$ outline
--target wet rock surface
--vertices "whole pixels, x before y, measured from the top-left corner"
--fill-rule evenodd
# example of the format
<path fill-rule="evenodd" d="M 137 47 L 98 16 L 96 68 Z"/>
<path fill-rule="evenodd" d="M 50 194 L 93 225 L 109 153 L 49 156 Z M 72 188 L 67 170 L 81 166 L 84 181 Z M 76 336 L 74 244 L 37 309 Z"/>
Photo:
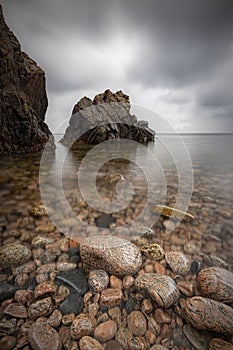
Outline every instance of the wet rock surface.
<path fill-rule="evenodd" d="M 98 269 L 102 269 L 114 275 L 118 276 L 122 276 L 131 274 L 133 275 L 140 269 L 142 261 L 140 250 L 136 246 L 132 244 L 128 241 L 123 239 L 111 236 L 97 237 L 88 238 L 83 241 L 80 246 L 80 251 L 81 257 L 84 263 L 88 266 Z"/>
<path fill-rule="evenodd" d="M 15 36 L 10 30 L 5 22 L 3 15 L 2 7 L 0 4 L 0 35 L 1 41 L 0 56 L 1 60 L 0 77 L 0 112 L 1 116 L 0 129 L 0 154 L 18 153 L 33 152 L 42 150 L 51 136 L 51 141 L 50 148 L 54 149 L 54 142 L 50 131 L 44 120 L 48 102 L 45 87 L 45 72 L 37 65 L 35 61 L 22 51 L 19 42 Z"/>
<path fill-rule="evenodd" d="M 147 121 L 138 121 L 135 115 L 130 114 L 130 106 L 129 97 L 121 91 L 113 93 L 109 90 L 107 90 L 103 93 L 96 95 L 93 101 L 87 97 L 84 97 L 74 106 L 70 120 L 64 136 L 61 141 L 64 144 L 70 146 L 73 142 L 78 143 L 97 144 L 106 140 L 123 138 L 126 139 L 130 139 L 142 143 L 146 143 L 154 140 L 155 132 L 149 128 Z"/>

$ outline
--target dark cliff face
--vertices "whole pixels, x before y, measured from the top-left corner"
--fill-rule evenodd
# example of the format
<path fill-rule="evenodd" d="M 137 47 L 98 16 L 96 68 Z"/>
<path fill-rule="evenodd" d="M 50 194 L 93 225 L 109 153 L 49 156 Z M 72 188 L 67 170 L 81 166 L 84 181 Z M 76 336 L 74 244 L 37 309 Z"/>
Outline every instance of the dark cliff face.
<path fill-rule="evenodd" d="M 121 91 L 113 93 L 109 90 L 107 90 L 103 93 L 96 95 L 93 101 L 87 97 L 83 97 L 74 107 L 69 123 L 64 136 L 61 141 L 65 145 L 70 146 L 73 144 L 85 143 L 90 144 L 97 144 L 110 139 L 117 139 L 124 138 L 133 140 L 142 143 L 146 143 L 154 140 L 155 132 L 148 127 L 148 123 L 144 121 L 138 121 L 135 115 L 130 114 L 130 102 L 129 97 Z"/>
<path fill-rule="evenodd" d="M 52 134 L 44 121 L 48 102 L 45 87 L 45 73 L 27 54 L 21 51 L 20 45 L 15 35 L 11 32 L 6 24 L 4 19 L 1 4 L 0 7 L 0 154 L 16 153 L 33 152 L 42 150 Z M 54 148 L 54 142 L 52 137 L 50 149 Z"/>

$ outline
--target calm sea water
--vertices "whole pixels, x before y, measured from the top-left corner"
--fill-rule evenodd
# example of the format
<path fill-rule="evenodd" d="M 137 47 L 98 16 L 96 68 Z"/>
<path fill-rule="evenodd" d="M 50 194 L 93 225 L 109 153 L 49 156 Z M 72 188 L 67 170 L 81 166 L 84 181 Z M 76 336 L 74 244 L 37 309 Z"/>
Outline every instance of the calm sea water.
<path fill-rule="evenodd" d="M 178 135 L 165 135 L 159 135 L 155 143 L 151 143 L 146 147 L 142 146 L 135 147 L 129 144 L 124 145 L 120 152 L 120 156 L 116 156 L 118 146 L 101 149 L 90 157 L 87 162 L 83 163 L 81 176 L 84 180 L 82 186 L 91 187 L 90 179 L 85 172 L 95 172 L 98 167 L 98 174 L 96 178 L 97 188 L 102 196 L 112 195 L 102 177 L 110 172 L 120 172 L 134 185 L 135 199 L 130 205 L 142 207 L 147 201 L 146 195 L 154 196 L 153 200 L 158 203 L 162 201 L 170 205 L 176 205 L 181 209 L 185 209 L 189 203 L 189 211 L 196 216 L 199 228 L 207 234 L 215 235 L 223 240 L 226 235 L 232 242 L 233 230 L 233 134 L 183 135 L 181 139 Z M 0 160 L 0 225 L 8 227 L 14 227 L 20 217 L 26 217 L 31 206 L 40 200 L 39 174 L 41 154 L 20 155 L 2 156 Z M 80 165 L 90 148 L 83 147 L 77 150 L 69 151 L 63 160 L 67 149 L 57 142 L 57 150 L 55 155 L 47 158 L 47 163 L 41 170 L 44 181 L 53 179 L 58 176 L 61 167 L 63 167 L 62 178 L 67 195 L 77 209 L 81 199 L 77 183 L 77 175 Z M 47 182 L 48 195 L 56 205 L 59 200 L 58 193 L 53 181 L 51 193 L 49 180 Z M 227 259 L 231 259 L 230 247 L 227 252 L 222 250 L 222 255 L 226 255 Z M 121 218 L 115 214 L 119 222 L 124 222 L 125 211 L 123 209 Z M 152 184 L 152 193 L 148 189 L 148 183 Z M 106 163 L 106 156 L 110 156 L 110 161 Z"/>

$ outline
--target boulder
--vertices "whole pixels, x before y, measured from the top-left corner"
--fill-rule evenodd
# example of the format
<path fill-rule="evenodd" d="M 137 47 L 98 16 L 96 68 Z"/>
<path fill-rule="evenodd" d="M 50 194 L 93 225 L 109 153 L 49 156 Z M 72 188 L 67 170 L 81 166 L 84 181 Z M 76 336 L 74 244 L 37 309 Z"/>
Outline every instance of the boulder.
<path fill-rule="evenodd" d="M 70 146 L 75 143 L 76 144 L 84 143 L 89 144 L 98 144 L 104 141 L 124 138 L 136 141 L 142 143 L 146 143 L 150 141 L 154 141 L 155 132 L 148 127 L 148 122 L 144 121 L 138 121 L 136 116 L 130 113 L 130 104 L 129 97 L 121 91 L 113 93 L 108 89 L 103 93 L 99 94 L 94 97 L 93 102 L 89 97 L 84 97 L 74 106 L 70 120 L 64 136 L 60 141 L 65 145 Z"/>
<path fill-rule="evenodd" d="M 15 36 L 10 30 L 5 22 L 1 5 L 0 6 L 0 104 L 0 154 L 17 153 L 33 152 L 42 150 L 52 134 L 44 121 L 48 102 L 45 87 L 45 73 L 27 54 L 21 51 L 20 43 Z M 50 141 L 50 149 L 55 148 L 53 136 Z"/>

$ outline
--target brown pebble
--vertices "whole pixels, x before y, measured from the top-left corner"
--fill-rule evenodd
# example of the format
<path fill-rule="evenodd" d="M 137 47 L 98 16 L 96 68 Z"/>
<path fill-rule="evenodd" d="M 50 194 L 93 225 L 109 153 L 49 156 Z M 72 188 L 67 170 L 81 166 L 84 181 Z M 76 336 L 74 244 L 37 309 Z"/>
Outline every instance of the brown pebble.
<path fill-rule="evenodd" d="M 110 340 L 110 341 L 106 343 L 106 350 L 122 350 L 122 348 L 119 343 L 115 340 Z"/>
<path fill-rule="evenodd" d="M 152 302 L 148 299 L 144 299 L 142 302 L 141 309 L 144 313 L 148 314 L 152 312 L 153 310 L 153 306 Z"/>
<path fill-rule="evenodd" d="M 27 311 L 24 305 L 19 303 L 14 303 L 7 305 L 3 311 L 3 314 L 18 318 L 27 318 L 28 316 Z"/>
<path fill-rule="evenodd" d="M 191 263 L 191 261 L 182 253 L 177 251 L 175 252 L 169 252 L 165 254 L 165 258 L 169 266 L 174 273 L 181 275 L 185 275 L 190 271 Z"/>
<path fill-rule="evenodd" d="M 18 290 L 15 292 L 14 299 L 17 303 L 20 303 L 24 305 L 29 306 L 34 300 L 34 295 L 33 291 L 29 290 Z"/>
<path fill-rule="evenodd" d="M 118 289 L 115 289 L 109 288 L 103 291 L 102 291 L 100 299 L 100 304 L 107 307 L 112 307 L 120 305 L 123 295 L 122 290 Z"/>
<path fill-rule="evenodd" d="M 46 316 L 52 313 L 54 309 L 54 306 L 53 301 L 51 297 L 46 297 L 48 298 L 41 299 L 34 302 L 30 305 L 28 312 L 29 317 L 33 320 L 34 320 L 42 316 Z"/>
<path fill-rule="evenodd" d="M 72 323 L 70 330 L 70 332 L 72 339 L 80 339 L 84 336 L 88 336 L 89 335 L 93 332 L 96 327 L 96 320 L 88 315 L 86 314 L 81 314 L 77 316 Z"/>
<path fill-rule="evenodd" d="M 162 345 L 156 344 L 157 345 L 153 345 L 150 349 L 151 350 L 168 350 L 168 348 Z"/>
<path fill-rule="evenodd" d="M 35 299 L 44 298 L 52 295 L 56 293 L 56 291 L 57 287 L 53 281 L 45 281 L 36 286 L 34 293 Z"/>
<path fill-rule="evenodd" d="M 191 297 L 195 295 L 195 287 L 193 283 L 191 282 L 179 281 L 177 284 L 177 286 L 181 293 L 187 297 Z"/>
<path fill-rule="evenodd" d="M 11 244 L 3 245 L 0 249 L 0 267 L 5 267 L 3 268 L 17 266 L 26 263 L 31 257 L 31 250 L 25 246 L 21 244 L 17 243 L 13 243 Z"/>
<path fill-rule="evenodd" d="M 133 336 L 132 332 L 127 328 L 120 328 L 117 332 L 115 336 L 115 340 L 119 343 L 123 350 L 124 349 L 128 349 L 128 344 L 131 340 Z"/>
<path fill-rule="evenodd" d="M 54 311 L 48 319 L 48 323 L 51 327 L 56 328 L 58 328 L 60 326 L 62 318 L 62 313 L 58 310 L 54 310 Z"/>
<path fill-rule="evenodd" d="M 69 314 L 63 315 L 62 320 L 62 324 L 65 326 L 70 326 L 74 320 L 75 318 L 75 314 L 73 313 L 71 314 Z"/>
<path fill-rule="evenodd" d="M 123 287 L 126 289 L 130 289 L 134 284 L 134 277 L 132 276 L 125 276 L 123 280 Z"/>
<path fill-rule="evenodd" d="M 98 325 L 95 330 L 94 332 L 94 336 L 100 343 L 106 342 L 114 338 L 115 334 L 117 330 L 117 326 L 115 322 L 113 320 L 109 320 L 105 322 Z"/>
<path fill-rule="evenodd" d="M 15 347 L 16 343 L 16 338 L 13 336 L 3 336 L 0 340 L 0 349 L 3 350 L 11 350 Z"/>
<path fill-rule="evenodd" d="M 80 339 L 79 344 L 79 346 L 80 350 L 103 350 L 103 348 L 101 344 L 95 339 L 89 336 L 84 336 Z M 112 348 L 111 350 L 113 350 Z"/>
<path fill-rule="evenodd" d="M 161 329 L 160 325 L 156 322 L 153 316 L 151 316 L 148 321 L 148 329 L 150 332 L 156 336 L 158 336 L 160 333 Z"/>
<path fill-rule="evenodd" d="M 209 350 L 233 350 L 233 345 L 229 343 L 222 339 L 214 338 L 210 341 L 209 348 Z"/>
<path fill-rule="evenodd" d="M 100 292 L 107 288 L 109 283 L 109 277 L 106 271 L 102 270 L 94 270 L 89 273 L 88 283 L 89 285 L 91 290 L 96 293 Z"/>
<path fill-rule="evenodd" d="M 121 320 L 121 309 L 118 307 L 113 307 L 114 308 L 110 308 L 108 311 L 108 313 L 112 320 L 116 322 L 117 326 L 120 326 Z"/>
<path fill-rule="evenodd" d="M 31 346 L 33 350 L 46 350 L 50 349 L 57 350 L 61 350 L 62 346 L 58 333 L 51 326 L 44 322 L 39 322 L 41 323 L 34 323 L 30 328 L 28 334 L 28 339 Z"/>
<path fill-rule="evenodd" d="M 171 322 L 171 318 L 169 314 L 163 310 L 161 309 L 156 309 L 154 313 L 154 317 L 156 321 L 157 322 L 161 324 L 165 324 L 163 323 L 170 324 Z"/>
<path fill-rule="evenodd" d="M 110 278 L 110 287 L 114 289 L 122 289 L 123 287 L 123 285 L 122 280 L 117 277 L 113 275 L 111 275 Z"/>
<path fill-rule="evenodd" d="M 128 319 L 128 327 L 133 334 L 133 335 L 138 336 L 142 336 L 146 333 L 147 327 L 147 322 L 145 316 L 139 311 L 132 311 L 128 316 L 127 321 Z"/>

